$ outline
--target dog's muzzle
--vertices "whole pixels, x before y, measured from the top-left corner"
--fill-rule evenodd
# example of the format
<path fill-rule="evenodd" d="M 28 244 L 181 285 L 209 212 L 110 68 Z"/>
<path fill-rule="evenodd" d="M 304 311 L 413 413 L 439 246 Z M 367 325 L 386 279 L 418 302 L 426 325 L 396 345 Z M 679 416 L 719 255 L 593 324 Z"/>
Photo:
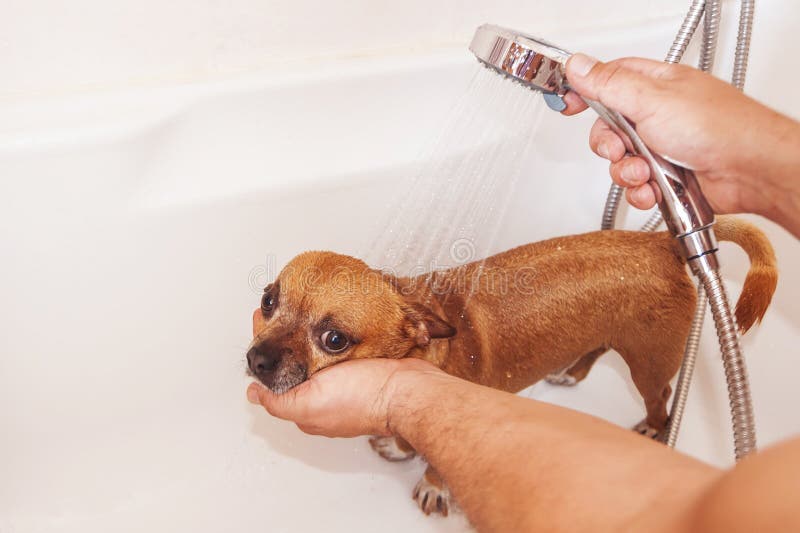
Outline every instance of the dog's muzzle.
<path fill-rule="evenodd" d="M 249 372 L 269 389 L 278 394 L 282 393 L 301 383 L 307 379 L 307 367 L 294 359 L 292 349 L 284 347 L 279 347 L 266 343 L 251 347 L 246 354 Z"/>

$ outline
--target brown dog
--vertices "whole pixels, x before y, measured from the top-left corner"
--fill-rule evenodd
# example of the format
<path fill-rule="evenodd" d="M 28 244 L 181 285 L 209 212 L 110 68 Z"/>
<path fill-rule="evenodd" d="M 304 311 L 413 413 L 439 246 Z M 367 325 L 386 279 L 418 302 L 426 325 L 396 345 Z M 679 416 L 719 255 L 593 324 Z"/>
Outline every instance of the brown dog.
<path fill-rule="evenodd" d="M 475 263 L 414 278 L 399 278 L 371 268 L 358 259 L 329 252 L 306 252 L 293 259 L 264 291 L 261 306 L 253 315 L 254 338 L 246 359 L 251 373 L 277 394 L 296 386 L 321 369 L 345 360 L 376 357 L 425 359 L 449 373 L 474 382 L 515 393 L 564 368 L 558 379 L 570 385 L 584 379 L 597 359 L 611 348 L 618 352 L 628 364 L 633 381 L 643 398 L 648 416 L 635 429 L 653 437 L 666 426 L 670 382 L 680 365 L 697 295 L 675 240 L 667 233 L 601 231 L 581 235 L 562 237 L 522 246 Z M 751 264 L 735 314 L 742 333 L 762 318 L 769 304 L 777 282 L 774 251 L 766 238 L 754 225 L 729 217 L 720 217 L 715 227 L 718 239 L 735 242 L 748 253 Z M 439 476 L 429 467 L 413 494 L 425 514 L 435 511 L 447 514 L 449 493 Z M 390 461 L 414 457 L 414 450 L 399 438 L 373 438 L 370 442 L 377 452 Z"/>

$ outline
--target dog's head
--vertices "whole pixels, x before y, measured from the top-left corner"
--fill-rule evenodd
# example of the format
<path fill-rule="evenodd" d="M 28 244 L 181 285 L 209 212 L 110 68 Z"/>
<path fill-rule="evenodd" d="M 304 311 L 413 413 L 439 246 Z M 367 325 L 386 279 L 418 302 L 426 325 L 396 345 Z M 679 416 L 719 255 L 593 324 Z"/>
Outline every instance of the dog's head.
<path fill-rule="evenodd" d="M 281 272 L 275 281 L 265 288 L 260 308 L 253 312 L 253 341 L 247 355 L 248 371 L 274 392 L 282 393 L 301 383 L 320 370 L 345 360 L 380 357 L 393 358 L 406 357 L 428 349 L 433 340 L 454 336 L 455 329 L 430 308 L 402 289 L 396 278 L 369 268 L 364 262 L 348 256 L 327 252 L 306 252 L 294 258 Z"/>

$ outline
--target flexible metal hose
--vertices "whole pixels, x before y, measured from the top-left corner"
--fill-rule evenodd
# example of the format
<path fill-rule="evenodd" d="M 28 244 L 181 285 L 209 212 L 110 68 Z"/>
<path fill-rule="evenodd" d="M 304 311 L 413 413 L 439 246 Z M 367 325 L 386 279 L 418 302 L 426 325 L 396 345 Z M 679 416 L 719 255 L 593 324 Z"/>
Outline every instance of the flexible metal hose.
<path fill-rule="evenodd" d="M 693 0 L 688 12 L 666 57 L 665 62 L 670 63 L 679 63 L 694 35 L 705 10 L 706 6 L 706 0 Z"/>
<path fill-rule="evenodd" d="M 671 407 L 665 443 L 672 448 L 676 445 L 678 433 L 687 401 L 689 389 L 696 362 L 696 356 L 698 351 L 707 305 L 707 299 L 702 285 L 697 286 L 697 300 L 695 312 L 685 347 L 684 358 L 676 384 Z"/>
<path fill-rule="evenodd" d="M 735 317 L 730 308 L 727 293 L 717 270 L 700 271 L 698 275 L 708 296 L 723 357 L 723 363 L 727 382 L 734 436 L 734 450 L 737 461 L 756 450 L 755 422 L 746 367 L 739 341 L 739 333 Z"/>
<path fill-rule="evenodd" d="M 733 85 L 742 91 L 745 85 L 749 56 L 755 8 L 755 0 L 741 0 L 739 25 L 732 80 Z"/>
<path fill-rule="evenodd" d="M 623 188 L 612 182 L 606 201 L 601 226 L 602 230 L 614 229 L 620 200 L 623 192 Z M 656 231 L 663 221 L 663 216 L 660 210 L 655 210 L 647 221 L 641 227 L 640 231 L 647 232 Z"/>
<path fill-rule="evenodd" d="M 738 330 L 719 274 L 716 270 L 710 273 L 699 273 L 701 284 L 698 288 L 698 302 L 674 396 L 666 442 L 674 448 L 688 396 L 688 391 L 696 361 L 698 342 L 692 342 L 695 331 L 699 342 L 699 329 L 702 325 L 705 304 L 704 287 L 710 301 L 721 350 L 728 388 L 734 438 L 734 450 L 737 461 L 756 450 L 756 432 L 752 401 L 745 363 L 739 343 Z M 754 0 L 742 0 L 733 79 L 733 84 L 742 91 L 745 81 L 754 13 Z M 719 0 L 712 0 L 707 4 L 704 26 L 704 39 L 701 51 L 700 68 L 705 71 L 713 69 L 714 55 L 719 28 L 721 6 Z"/>
<path fill-rule="evenodd" d="M 698 272 L 699 279 L 697 303 L 671 408 L 669 427 L 665 441 L 671 448 L 675 446 L 695 365 L 706 306 L 709 299 L 719 339 L 728 387 L 734 435 L 734 447 L 737 460 L 756 450 L 755 424 L 751 396 L 745 363 L 739 344 L 738 331 L 718 270 Z M 718 39 L 721 14 L 721 0 L 693 0 L 689 10 L 672 45 L 665 61 L 671 63 L 680 62 L 697 28 L 700 18 L 704 14 L 704 36 L 701 48 L 699 68 L 709 73 L 713 68 Z M 741 90 L 745 82 L 754 15 L 754 0 L 742 0 L 733 77 L 733 84 Z M 623 188 L 612 183 L 605 205 L 601 228 L 613 229 Z M 642 227 L 642 231 L 653 231 L 664 221 L 660 211 L 656 211 Z"/>
<path fill-rule="evenodd" d="M 721 0 L 709 0 L 706 5 L 703 28 L 703 39 L 701 43 L 700 59 L 698 65 L 701 71 L 711 72 L 714 64 L 718 41 L 721 13 Z"/>
<path fill-rule="evenodd" d="M 656 210 L 646 222 L 641 226 L 641 231 L 651 232 L 656 230 L 660 226 L 663 221 L 663 216 L 660 210 Z"/>
<path fill-rule="evenodd" d="M 607 196 L 601 223 L 601 230 L 607 230 L 614 229 L 617 213 L 623 190 L 623 188 L 615 183 L 612 183 Z"/>

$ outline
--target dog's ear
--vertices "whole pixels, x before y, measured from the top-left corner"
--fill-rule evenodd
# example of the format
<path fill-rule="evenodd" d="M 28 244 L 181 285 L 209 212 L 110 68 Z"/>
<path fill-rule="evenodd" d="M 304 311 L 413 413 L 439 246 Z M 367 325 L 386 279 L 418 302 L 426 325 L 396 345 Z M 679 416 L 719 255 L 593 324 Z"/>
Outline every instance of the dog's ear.
<path fill-rule="evenodd" d="M 427 347 L 432 339 L 447 338 L 454 336 L 456 333 L 456 329 L 446 321 L 441 318 L 424 305 L 417 303 L 409 303 L 405 310 L 408 323 L 406 328 L 406 332 L 416 343 L 420 347 Z"/>

